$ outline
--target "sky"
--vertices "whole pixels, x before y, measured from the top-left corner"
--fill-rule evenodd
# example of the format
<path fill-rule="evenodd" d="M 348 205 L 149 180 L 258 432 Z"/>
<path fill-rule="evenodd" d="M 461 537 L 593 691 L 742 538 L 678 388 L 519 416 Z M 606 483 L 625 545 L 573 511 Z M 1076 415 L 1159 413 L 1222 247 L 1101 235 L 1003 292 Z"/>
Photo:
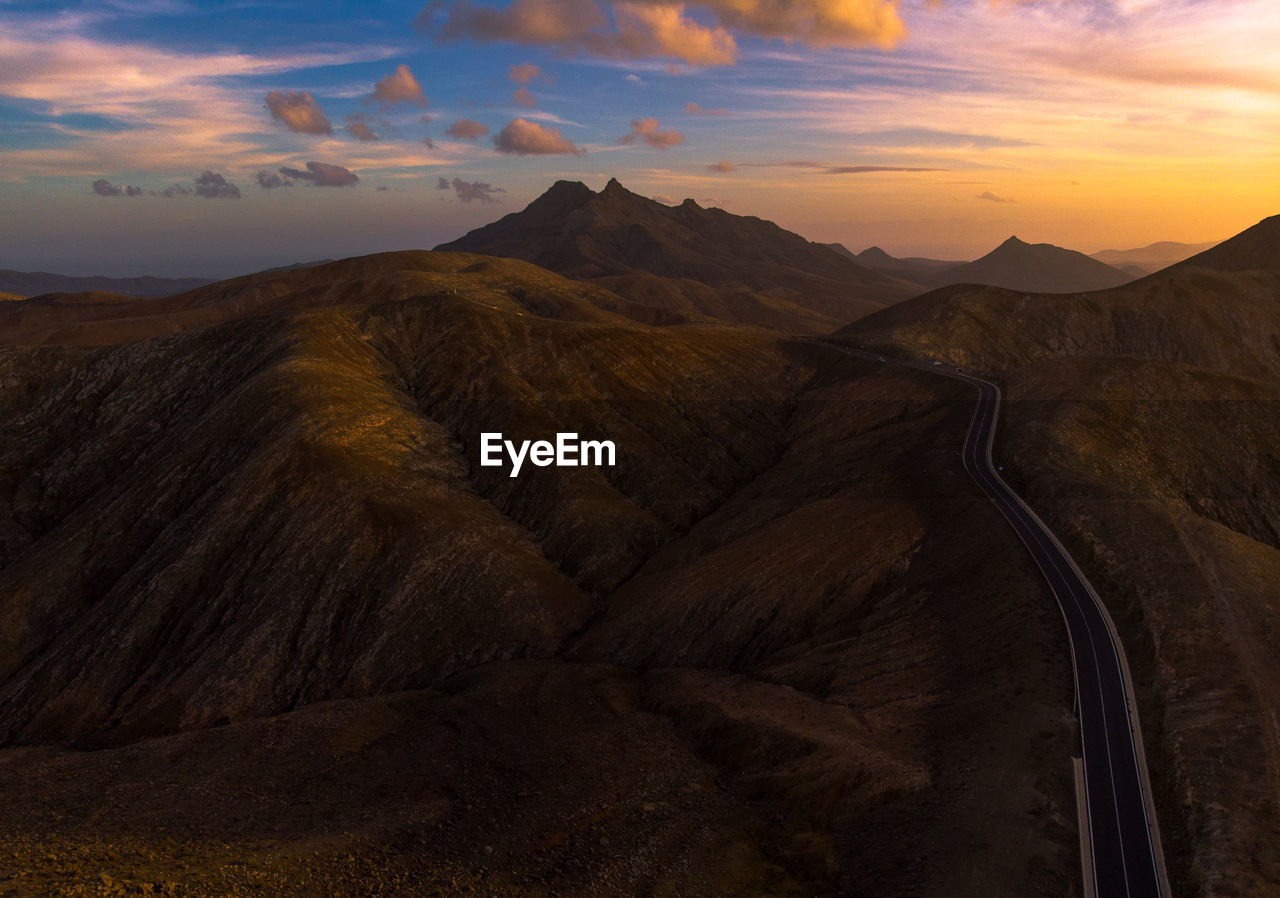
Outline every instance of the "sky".
<path fill-rule="evenodd" d="M 659 202 L 695 201 L 773 220 L 814 240 L 944 259 L 975 259 L 1011 235 L 1089 252 L 1139 247 L 1162 239 L 1196 243 L 1225 238 L 1280 210 L 1280 10 L 1275 0 L 565 0 L 386 2 L 119 0 L 78 4 L 0 0 L 0 268 L 90 274 L 224 277 L 281 264 L 435 245 L 523 207 L 558 179 L 580 180 L 599 190 L 610 177 Z"/>

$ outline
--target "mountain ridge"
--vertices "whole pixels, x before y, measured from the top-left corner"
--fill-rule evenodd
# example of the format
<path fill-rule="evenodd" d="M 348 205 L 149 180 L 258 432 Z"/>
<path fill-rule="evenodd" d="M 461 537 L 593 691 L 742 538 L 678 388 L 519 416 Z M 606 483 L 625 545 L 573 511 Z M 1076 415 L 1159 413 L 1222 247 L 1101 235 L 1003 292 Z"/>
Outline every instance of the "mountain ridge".
<path fill-rule="evenodd" d="M 6 269 L 0 271 L 0 292 L 29 297 L 52 293 L 104 292 L 128 296 L 149 298 L 171 295 L 216 282 L 206 278 L 165 278 L 149 276 L 125 277 L 88 276 L 84 277 L 63 275 L 47 272 L 26 272 Z"/>
<path fill-rule="evenodd" d="M 608 287 L 637 301 L 687 316 L 739 321 L 813 333 L 828 330 L 917 292 L 914 285 L 877 271 L 758 217 L 734 215 L 717 208 L 703 208 L 691 199 L 670 207 L 629 191 L 613 178 L 598 194 L 581 182 L 558 181 L 528 206 L 436 248 L 518 258 L 580 280 L 608 280 Z M 706 295 L 708 288 L 718 294 L 718 301 Z"/>

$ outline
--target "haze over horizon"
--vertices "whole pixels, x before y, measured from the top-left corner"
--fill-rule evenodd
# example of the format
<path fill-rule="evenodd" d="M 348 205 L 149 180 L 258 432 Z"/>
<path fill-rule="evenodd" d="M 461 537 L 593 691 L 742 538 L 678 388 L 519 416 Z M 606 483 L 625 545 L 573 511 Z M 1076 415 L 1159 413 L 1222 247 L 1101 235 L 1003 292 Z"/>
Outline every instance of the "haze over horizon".
<path fill-rule="evenodd" d="M 1262 0 L 1045 2 L 804 0 L 780 9 L 751 0 L 700 3 L 519 0 L 509 5 L 390 2 L 371 12 L 349 4 L 118 2 L 106 5 L 0 2 L 0 187 L 7 208 L 0 230 L 0 267 L 77 275 L 228 276 L 288 262 L 435 245 L 520 208 L 559 178 L 575 179 L 599 190 L 610 176 L 661 202 L 684 199 L 770 219 L 813 240 L 940 258 L 976 258 L 1010 235 L 1093 253 L 1169 240 L 1193 243 L 1222 239 L 1280 210 L 1275 122 L 1280 111 L 1280 9 Z"/>

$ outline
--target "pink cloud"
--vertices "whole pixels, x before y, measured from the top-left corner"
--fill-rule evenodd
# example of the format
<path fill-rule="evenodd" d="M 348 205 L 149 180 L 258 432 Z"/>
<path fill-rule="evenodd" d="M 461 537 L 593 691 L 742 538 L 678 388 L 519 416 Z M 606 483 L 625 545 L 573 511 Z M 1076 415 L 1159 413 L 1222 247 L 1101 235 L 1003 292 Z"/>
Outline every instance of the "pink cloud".
<path fill-rule="evenodd" d="M 274 119 L 283 123 L 289 130 L 299 133 L 323 135 L 332 134 L 333 130 L 331 122 L 310 92 L 272 90 L 266 96 L 266 106 Z"/>
<path fill-rule="evenodd" d="M 491 130 L 481 123 L 465 118 L 454 121 L 446 130 L 447 135 L 460 139 L 475 140 L 488 134 Z"/>
<path fill-rule="evenodd" d="M 494 138 L 494 145 L 499 153 L 522 156 L 531 155 L 584 155 L 586 151 L 576 146 L 571 140 L 564 138 L 558 129 L 546 128 L 536 122 L 532 122 L 521 118 L 516 118 L 507 124 Z"/>
<path fill-rule="evenodd" d="M 533 80 L 546 77 L 537 65 L 526 63 L 520 64 L 513 64 L 509 67 L 508 76 L 513 83 L 524 85 L 530 84 Z"/>
<path fill-rule="evenodd" d="M 684 136 L 677 131 L 659 131 L 660 122 L 652 117 L 641 120 L 632 120 L 631 125 L 631 133 L 618 139 L 617 144 L 628 145 L 640 141 L 651 147 L 662 149 L 667 149 L 684 141 Z"/>
<path fill-rule="evenodd" d="M 688 114 L 696 115 L 719 116 L 727 115 L 727 110 L 723 109 L 705 109 L 695 102 L 690 102 L 685 104 L 684 111 Z"/>
<path fill-rule="evenodd" d="M 513 100 L 518 104 L 526 108 L 534 108 L 538 105 L 536 99 L 527 87 L 522 86 L 515 91 L 512 96 Z"/>
<path fill-rule="evenodd" d="M 553 47 L 563 53 L 622 58 L 664 57 L 699 65 L 730 65 L 736 62 L 738 51 L 735 35 L 770 38 L 817 47 L 893 46 L 906 34 L 894 0 L 720 0 L 704 0 L 691 4 L 677 0 L 518 0 L 505 7 L 483 5 L 467 0 L 436 0 L 419 15 L 418 24 L 435 29 L 442 40 L 467 39 Z M 687 14 L 691 6 L 701 14 L 698 20 Z"/>
<path fill-rule="evenodd" d="M 429 102 L 420 83 L 416 79 L 407 65 L 401 64 L 396 68 L 395 72 L 376 82 L 373 90 L 366 98 L 366 102 L 377 102 L 385 107 L 405 103 L 426 107 Z"/>

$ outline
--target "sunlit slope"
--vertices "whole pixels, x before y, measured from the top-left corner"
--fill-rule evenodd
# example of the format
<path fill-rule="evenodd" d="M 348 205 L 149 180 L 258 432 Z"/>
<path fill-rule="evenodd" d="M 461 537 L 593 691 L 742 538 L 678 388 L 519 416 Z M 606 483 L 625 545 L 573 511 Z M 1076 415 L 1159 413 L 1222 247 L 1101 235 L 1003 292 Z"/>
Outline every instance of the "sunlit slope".
<path fill-rule="evenodd" d="M 282 292 L 278 281 L 247 281 L 248 298 L 224 283 L 215 296 L 186 297 L 192 310 L 308 306 L 289 316 L 242 319 L 188 333 L 94 350 L 13 349 L 3 353 L 3 515 L 0 519 L 0 594 L 4 595 L 1 714 L 8 740 L 83 736 L 102 729 L 136 733 L 202 726 L 223 718 L 272 713 L 321 698 L 411 687 L 477 662 L 527 653 L 550 653 L 587 618 L 590 595 L 624 578 L 646 553 L 775 456 L 787 361 L 771 340 L 747 329 L 672 331 L 637 326 L 579 298 L 600 292 L 556 278 L 502 281 L 505 263 L 482 259 L 470 277 L 445 257 L 445 272 L 386 276 L 380 259 L 360 260 L 311 295 Z M 532 469 L 515 481 L 497 469 L 476 469 L 478 433 L 491 430 L 530 440 L 569 430 L 620 443 L 626 461 L 614 469 Z M 394 301 L 396 291 L 419 292 L 425 278 L 435 295 Z"/>
<path fill-rule="evenodd" d="M 169 297 L 141 299 L 106 293 L 50 294 L 0 306 L 0 344 L 102 346 L 192 329 L 234 319 L 289 314 L 306 309 L 451 295 L 460 290 L 479 303 L 556 318 L 584 321 L 616 320 L 627 301 L 605 290 L 574 282 L 527 263 L 461 254 L 408 251 L 365 256 L 303 268 L 259 273 L 222 281 Z"/>

